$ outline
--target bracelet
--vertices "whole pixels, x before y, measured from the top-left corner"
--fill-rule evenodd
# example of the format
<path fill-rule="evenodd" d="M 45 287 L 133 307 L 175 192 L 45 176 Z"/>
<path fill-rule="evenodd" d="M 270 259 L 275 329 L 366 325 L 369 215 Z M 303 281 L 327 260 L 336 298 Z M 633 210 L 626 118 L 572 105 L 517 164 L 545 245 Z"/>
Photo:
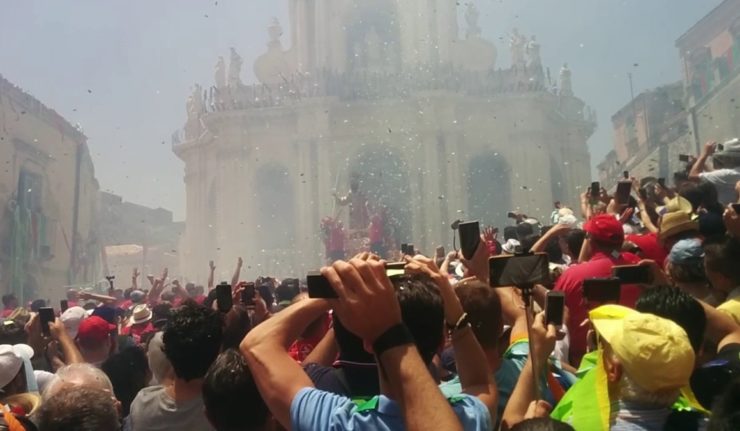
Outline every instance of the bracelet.
<path fill-rule="evenodd" d="M 400 323 L 388 329 L 373 342 L 373 351 L 376 357 L 380 357 L 384 352 L 392 348 L 400 346 L 415 343 L 412 335 L 404 323 Z"/>
<path fill-rule="evenodd" d="M 460 329 L 465 326 L 469 326 L 469 320 L 468 315 L 465 311 L 459 318 L 455 324 L 451 324 L 447 323 L 446 325 L 449 332 L 454 332 Z"/>

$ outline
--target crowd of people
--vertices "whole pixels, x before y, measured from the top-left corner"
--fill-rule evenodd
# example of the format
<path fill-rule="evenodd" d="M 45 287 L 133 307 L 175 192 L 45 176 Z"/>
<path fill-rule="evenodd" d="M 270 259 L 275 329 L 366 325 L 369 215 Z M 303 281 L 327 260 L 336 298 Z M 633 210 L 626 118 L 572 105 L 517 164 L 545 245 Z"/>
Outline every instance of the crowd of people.
<path fill-rule="evenodd" d="M 740 205 L 740 145 L 708 145 L 669 186 L 659 178 L 631 178 L 629 198 L 586 189 L 575 209 L 558 204 L 546 227 L 523 214 L 513 213 L 514 224 L 503 229 L 484 228 L 475 252 L 465 258 L 460 252 L 381 256 L 365 251 L 348 260 L 333 261 L 320 270 L 337 298 L 312 298 L 303 280 L 262 277 L 253 282 L 240 279 L 243 262 L 239 259 L 225 298 L 221 286 L 214 286 L 214 261 L 207 286 L 181 283 L 164 272 L 143 278 L 134 269 L 128 289 L 111 289 L 105 294 L 69 290 L 64 308 L 50 322 L 43 319 L 44 300 L 21 305 L 12 294 L 4 295 L 0 339 L 0 430 L 20 431 L 195 430 L 545 430 L 740 430 Z M 493 287 L 490 260 L 495 255 L 523 256 L 546 252 L 550 277 L 525 292 L 521 286 Z M 543 312 L 553 292 L 562 292 L 564 317 L 560 326 Z M 593 280 L 619 283 L 617 298 L 585 292 Z M 615 267 L 643 268 L 648 277 L 632 281 L 615 279 Z M 386 261 L 403 261 L 402 273 L 388 273 Z"/>

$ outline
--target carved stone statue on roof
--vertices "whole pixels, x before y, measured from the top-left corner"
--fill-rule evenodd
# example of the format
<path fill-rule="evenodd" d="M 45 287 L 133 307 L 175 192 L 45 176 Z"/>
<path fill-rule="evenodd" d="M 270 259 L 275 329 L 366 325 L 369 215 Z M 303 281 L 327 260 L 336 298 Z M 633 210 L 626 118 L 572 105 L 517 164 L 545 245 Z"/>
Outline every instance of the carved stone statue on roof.
<path fill-rule="evenodd" d="M 567 63 L 564 63 L 560 71 L 560 95 L 565 96 L 572 96 L 574 95 L 572 87 L 571 75 L 571 71 L 569 68 Z"/>
<path fill-rule="evenodd" d="M 512 67 L 518 69 L 524 69 L 526 64 L 524 54 L 525 46 L 527 43 L 526 37 L 519 33 L 518 29 L 514 28 L 510 37 L 510 44 L 512 63 Z"/>
<path fill-rule="evenodd" d="M 215 83 L 216 88 L 220 89 L 226 87 L 226 68 L 224 58 L 220 55 L 216 64 L 214 73 Z"/>
<path fill-rule="evenodd" d="M 472 37 L 476 37 L 481 35 L 481 29 L 479 25 L 479 18 L 480 14 L 478 8 L 472 2 L 467 4 L 465 14 L 465 18 L 467 26 L 466 34 L 466 38 L 470 39 Z"/>
<path fill-rule="evenodd" d="M 230 61 L 228 73 L 228 83 L 229 87 L 236 88 L 242 85 L 240 78 L 241 69 L 243 62 L 242 57 L 236 52 L 235 48 L 231 47 L 230 50 Z"/>

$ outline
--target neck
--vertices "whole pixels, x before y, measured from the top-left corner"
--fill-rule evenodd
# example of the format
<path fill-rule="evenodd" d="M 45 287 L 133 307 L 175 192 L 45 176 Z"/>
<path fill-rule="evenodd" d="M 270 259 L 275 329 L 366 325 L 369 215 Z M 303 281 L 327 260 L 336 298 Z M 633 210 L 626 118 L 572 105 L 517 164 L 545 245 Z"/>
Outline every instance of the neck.
<path fill-rule="evenodd" d="M 173 383 L 166 387 L 167 393 L 177 402 L 186 402 L 196 398 L 201 395 L 203 382 L 203 378 L 195 379 L 188 381 L 176 377 L 173 381 Z"/>

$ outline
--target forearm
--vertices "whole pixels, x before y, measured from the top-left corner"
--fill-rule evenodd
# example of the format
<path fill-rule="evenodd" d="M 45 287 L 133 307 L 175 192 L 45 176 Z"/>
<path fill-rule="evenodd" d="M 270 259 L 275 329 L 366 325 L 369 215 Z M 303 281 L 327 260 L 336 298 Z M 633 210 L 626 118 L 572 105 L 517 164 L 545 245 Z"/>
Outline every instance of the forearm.
<path fill-rule="evenodd" d="M 237 285 L 239 282 L 240 275 L 241 269 L 241 265 L 237 265 L 237 266 L 231 280 L 231 285 L 232 287 Z"/>
<path fill-rule="evenodd" d="M 67 365 L 71 364 L 80 363 L 84 363 L 85 361 L 82 355 L 76 346 L 73 341 L 68 335 L 60 336 L 58 341 L 60 346 L 61 351 L 64 356 L 65 361 Z"/>
<path fill-rule="evenodd" d="M 694 163 L 689 173 L 689 177 L 693 179 L 698 179 L 701 173 L 706 171 L 706 166 L 705 166 L 708 156 L 706 153 L 702 153 L 698 159 Z"/>
<path fill-rule="evenodd" d="M 547 246 L 553 237 L 553 227 L 545 233 L 545 234 L 541 236 L 539 240 L 531 247 L 530 252 L 533 253 L 545 252 L 547 247 Z"/>
<path fill-rule="evenodd" d="M 506 431 L 518 423 L 524 420 L 528 408 L 531 402 L 535 400 L 536 396 L 534 387 L 534 376 L 531 361 L 529 358 L 523 367 L 516 385 L 507 403 L 501 419 L 501 429 Z"/>
<path fill-rule="evenodd" d="M 209 272 L 208 283 L 208 290 L 210 291 L 214 286 L 214 274 L 215 270 L 213 269 L 212 268 Z"/>
<path fill-rule="evenodd" d="M 310 324 L 323 313 L 328 311 L 329 307 L 327 302 L 322 300 L 308 299 L 297 303 L 277 314 L 271 318 L 265 320 L 250 331 L 247 337 L 250 342 L 250 349 L 254 349 L 263 345 L 268 346 L 272 349 L 278 349 L 283 351 L 287 351 L 288 347 L 297 339 L 309 324 Z"/>
<path fill-rule="evenodd" d="M 657 233 L 659 230 L 653 223 L 649 215 L 645 209 L 641 208 L 640 215 L 641 220 L 643 224 L 648 231 L 652 233 Z"/>
<path fill-rule="evenodd" d="M 330 328 L 319 343 L 303 361 L 304 364 L 310 363 L 314 363 L 326 366 L 331 366 L 336 358 L 338 353 L 338 349 L 333 328 Z"/>
<path fill-rule="evenodd" d="M 491 373 L 487 365 L 487 360 L 484 352 L 470 327 L 466 327 L 456 331 L 452 335 L 452 344 L 455 354 L 456 365 L 463 391 L 467 388 L 472 387 L 487 385 L 492 382 Z"/>
<path fill-rule="evenodd" d="M 385 375 L 385 380 L 391 387 L 391 393 L 395 394 L 403 412 L 406 429 L 411 430 L 428 430 L 433 429 L 456 430 L 462 430 L 460 423 L 449 404 L 444 398 L 426 368 L 414 344 L 408 344 L 388 349 L 377 358 Z"/>
<path fill-rule="evenodd" d="M 706 318 L 706 322 L 705 337 L 709 340 L 717 344 L 718 350 L 730 343 L 740 343 L 740 326 L 737 325 L 732 318 L 708 304 L 700 300 L 697 300 L 702 306 L 705 312 Z"/>

